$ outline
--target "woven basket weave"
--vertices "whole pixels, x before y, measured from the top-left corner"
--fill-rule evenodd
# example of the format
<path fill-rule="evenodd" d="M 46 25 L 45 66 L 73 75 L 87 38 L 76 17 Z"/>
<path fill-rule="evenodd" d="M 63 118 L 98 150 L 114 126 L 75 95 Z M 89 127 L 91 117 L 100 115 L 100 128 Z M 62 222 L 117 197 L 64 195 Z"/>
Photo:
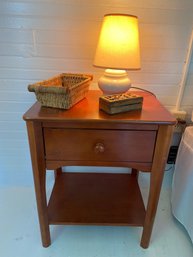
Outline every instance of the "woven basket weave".
<path fill-rule="evenodd" d="M 42 104 L 42 106 L 52 107 L 64 109 L 68 109 L 84 98 L 89 89 L 89 86 L 92 79 L 92 75 L 82 74 L 63 73 L 58 75 L 47 80 L 44 80 L 28 86 L 28 90 L 31 92 L 35 92 L 37 100 Z"/>

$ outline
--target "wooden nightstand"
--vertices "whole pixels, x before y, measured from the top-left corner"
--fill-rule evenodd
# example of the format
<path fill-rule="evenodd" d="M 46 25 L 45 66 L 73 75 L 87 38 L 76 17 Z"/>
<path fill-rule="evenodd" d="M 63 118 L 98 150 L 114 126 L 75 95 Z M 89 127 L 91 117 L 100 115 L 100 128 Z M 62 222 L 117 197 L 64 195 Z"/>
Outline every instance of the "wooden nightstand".
<path fill-rule="evenodd" d="M 107 225 L 122 225 L 143 226 L 143 231 L 141 241 L 141 247 L 148 248 L 161 188 L 170 141 L 175 121 L 166 109 L 159 103 L 155 97 L 147 93 L 136 92 L 144 97 L 143 111 L 134 111 L 113 115 L 109 115 L 98 109 L 98 98 L 102 93 L 98 91 L 89 91 L 87 97 L 69 110 L 64 110 L 42 107 L 37 102 L 23 115 L 27 125 L 31 155 L 33 169 L 39 219 L 43 246 L 47 247 L 51 244 L 49 226 L 51 224 L 84 224 Z M 80 173 L 70 173 L 62 172 L 61 166 L 97 166 L 128 167 L 132 168 L 131 174 Z M 149 172 L 151 177 L 148 203 L 145 209 L 137 181 L 138 170 Z M 46 195 L 46 170 L 55 170 L 55 184 L 48 204 Z"/>

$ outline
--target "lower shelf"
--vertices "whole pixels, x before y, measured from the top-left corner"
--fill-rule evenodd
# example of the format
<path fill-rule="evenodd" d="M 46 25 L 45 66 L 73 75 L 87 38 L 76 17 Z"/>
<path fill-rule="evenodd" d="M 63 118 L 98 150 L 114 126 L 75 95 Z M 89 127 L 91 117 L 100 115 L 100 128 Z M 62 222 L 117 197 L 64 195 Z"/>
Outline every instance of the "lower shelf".
<path fill-rule="evenodd" d="M 137 180 L 134 176 L 127 174 L 82 173 L 62 173 L 56 180 L 50 199 L 48 206 L 49 222 L 51 224 L 75 224 L 110 225 L 120 225 L 143 226 L 145 215 L 145 209 L 138 184 Z"/>

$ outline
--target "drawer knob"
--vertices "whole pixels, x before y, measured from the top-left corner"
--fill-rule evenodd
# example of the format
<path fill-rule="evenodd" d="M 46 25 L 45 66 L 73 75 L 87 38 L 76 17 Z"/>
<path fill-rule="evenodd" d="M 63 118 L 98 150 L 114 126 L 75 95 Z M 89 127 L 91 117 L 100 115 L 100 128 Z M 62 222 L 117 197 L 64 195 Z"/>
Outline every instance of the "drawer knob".
<path fill-rule="evenodd" d="M 94 148 L 95 152 L 96 153 L 103 153 L 105 149 L 105 147 L 103 143 L 97 143 L 95 146 L 95 150 Z"/>

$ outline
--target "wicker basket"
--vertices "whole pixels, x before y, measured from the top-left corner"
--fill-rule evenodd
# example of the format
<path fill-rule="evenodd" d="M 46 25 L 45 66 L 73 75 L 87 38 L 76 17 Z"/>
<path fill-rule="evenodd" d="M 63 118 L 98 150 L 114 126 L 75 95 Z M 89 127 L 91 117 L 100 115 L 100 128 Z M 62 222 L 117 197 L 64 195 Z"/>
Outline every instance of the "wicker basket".
<path fill-rule="evenodd" d="M 92 75 L 63 73 L 58 75 L 47 80 L 44 80 L 28 86 L 28 90 L 31 92 L 35 92 L 37 100 L 42 104 L 42 106 L 52 107 L 64 109 L 68 109 L 84 98 L 89 89 L 89 85 L 91 80 L 93 79 Z"/>

